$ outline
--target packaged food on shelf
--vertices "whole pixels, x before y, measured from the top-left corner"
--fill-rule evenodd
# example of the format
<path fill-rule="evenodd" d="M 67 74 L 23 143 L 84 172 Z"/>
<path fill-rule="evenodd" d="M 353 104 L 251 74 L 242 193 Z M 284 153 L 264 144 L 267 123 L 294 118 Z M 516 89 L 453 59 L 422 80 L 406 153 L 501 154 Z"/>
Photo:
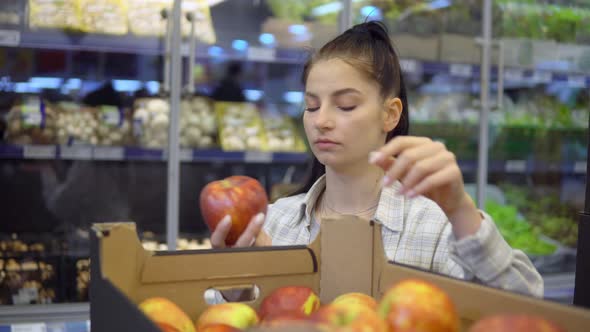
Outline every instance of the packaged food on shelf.
<path fill-rule="evenodd" d="M 279 116 L 264 116 L 263 121 L 266 132 L 268 150 L 275 152 L 305 152 L 306 148 L 305 144 L 299 132 L 297 131 L 292 118 L 286 115 L 281 115 Z"/>
<path fill-rule="evenodd" d="M 215 116 L 211 108 L 210 101 L 202 97 L 193 97 L 184 99 L 181 104 L 180 125 L 180 144 L 182 147 L 203 148 L 209 148 L 215 145 L 217 128 Z M 168 142 L 168 135 L 170 107 L 167 101 L 159 98 L 146 98 L 135 101 L 133 120 L 133 133 L 141 146 L 152 148 L 161 148 L 166 146 Z"/>
<path fill-rule="evenodd" d="M 131 121 L 129 110 L 120 107 L 105 105 L 96 107 L 96 111 L 98 115 L 98 124 L 96 130 L 98 145 L 109 146 L 122 146 L 131 144 L 132 140 Z"/>
<path fill-rule="evenodd" d="M 128 7 L 127 0 L 78 0 L 81 15 L 81 23 L 83 31 L 93 33 L 99 33 L 119 35 L 123 35 L 128 33 L 128 22 L 127 15 Z"/>
<path fill-rule="evenodd" d="M 7 127 L 6 134 L 6 139 L 9 143 L 20 144 L 50 144 L 55 143 L 57 114 L 55 107 L 36 97 L 26 97 L 21 103 L 12 107 L 6 117 Z"/>
<path fill-rule="evenodd" d="M 262 118 L 256 106 L 250 103 L 216 102 L 214 107 L 219 126 L 219 136 L 222 149 L 226 151 L 243 151 L 247 150 L 264 151 L 268 150 L 266 136 L 264 130 Z"/>
<path fill-rule="evenodd" d="M 57 298 L 56 290 L 57 288 L 57 261 L 49 262 L 44 259 L 32 258 L 23 256 L 19 257 L 6 258 L 2 262 L 0 272 L 0 304 L 46 304 L 55 302 Z"/>
<path fill-rule="evenodd" d="M 214 44 L 216 41 L 216 37 L 211 17 L 209 5 L 206 0 L 184 0 L 182 3 L 183 18 L 187 16 L 188 13 L 192 13 L 193 18 L 195 22 L 195 35 L 197 39 L 209 44 Z M 183 19 L 181 25 L 182 34 L 185 36 L 190 36 L 191 32 L 191 24 L 189 20 Z"/>
<path fill-rule="evenodd" d="M 0 25 L 4 25 L 13 26 L 19 25 L 21 23 L 21 19 L 24 15 L 21 14 L 21 1 L 17 0 L 5 0 L 0 3 Z"/>
<path fill-rule="evenodd" d="M 97 130 L 99 123 L 96 110 L 91 107 L 81 106 L 75 103 L 67 102 L 62 102 L 57 105 L 59 110 L 56 122 L 57 138 L 57 143 L 63 145 L 86 144 L 97 145 L 99 141 Z"/>
<path fill-rule="evenodd" d="M 81 30 L 82 26 L 82 13 L 79 6 L 79 0 L 29 0 L 29 18 L 28 20 L 30 29 L 36 29 L 49 28 L 62 29 Z"/>
<path fill-rule="evenodd" d="M 90 259 L 86 258 L 76 260 L 76 296 L 78 301 L 88 301 L 89 297 L 88 293 L 90 278 Z"/>
<path fill-rule="evenodd" d="M 165 100 L 158 98 L 142 98 L 136 100 L 134 105 L 133 122 L 133 134 L 140 146 L 151 148 L 160 148 L 166 146 L 168 138 L 169 117 L 170 109 L 169 103 Z"/>
<path fill-rule="evenodd" d="M 170 7 L 170 0 L 129 0 L 128 19 L 129 25 L 129 29 L 132 34 L 144 36 L 161 36 L 165 34 L 167 22 L 162 16 L 162 11 Z"/>
<path fill-rule="evenodd" d="M 203 97 L 194 97 L 190 98 L 185 98 L 181 103 L 180 126 L 180 143 L 181 147 L 209 148 L 215 145 L 217 130 L 217 125 L 215 115 L 212 108 L 211 101 Z"/>

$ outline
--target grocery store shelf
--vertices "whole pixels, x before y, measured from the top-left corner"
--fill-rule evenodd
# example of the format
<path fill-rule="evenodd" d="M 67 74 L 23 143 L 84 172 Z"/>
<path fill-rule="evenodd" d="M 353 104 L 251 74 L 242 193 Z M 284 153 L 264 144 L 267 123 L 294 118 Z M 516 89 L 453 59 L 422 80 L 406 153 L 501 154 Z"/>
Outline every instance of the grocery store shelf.
<path fill-rule="evenodd" d="M 69 160 L 125 161 L 166 161 L 166 149 L 152 149 L 133 147 L 70 146 L 50 145 L 0 145 L 0 159 L 35 160 L 33 159 L 46 160 L 54 159 Z M 248 151 L 242 152 L 226 152 L 218 150 L 181 149 L 180 158 L 182 162 L 231 162 L 262 163 L 266 164 L 273 163 L 305 163 L 309 157 L 307 153 L 269 152 Z"/>
<path fill-rule="evenodd" d="M 86 325 L 86 322 L 89 318 L 89 313 L 90 307 L 89 303 L 72 303 L 68 304 L 29 305 L 6 305 L 0 306 L 0 332 L 4 332 L 7 325 L 23 323 L 60 323 L 69 322 L 72 328 L 81 325 Z M 66 331 L 80 331 L 80 329 L 66 329 Z"/>
<path fill-rule="evenodd" d="M 55 30 L 35 31 L 3 30 L 16 34 L 11 38 L 12 43 L 3 43 L 4 46 L 8 46 L 45 49 L 76 50 L 141 54 L 162 54 L 164 47 L 163 37 L 145 37 L 130 35 L 124 35 L 120 36 L 95 34 L 71 33 Z M 197 58 L 211 58 L 231 60 L 243 60 L 302 64 L 309 57 L 309 51 L 304 49 L 251 47 L 245 51 L 237 51 L 229 47 L 201 44 L 197 46 L 196 54 Z M 528 68 L 504 67 L 504 79 L 507 86 L 518 84 L 550 83 L 561 82 L 578 88 L 590 87 L 590 74 L 586 73 L 543 70 L 537 70 Z M 426 61 L 411 59 L 401 59 L 401 65 L 403 70 L 409 73 L 446 74 L 456 77 L 475 79 L 480 77 L 480 66 L 475 64 L 452 63 L 442 59 L 438 61 Z M 188 44 L 184 42 L 181 51 L 185 56 L 189 54 Z M 497 74 L 497 68 L 493 67 L 492 72 L 493 76 Z M 216 48 L 214 52 L 210 52 L 212 47 Z"/>
<path fill-rule="evenodd" d="M 124 161 L 166 161 L 166 151 L 162 149 L 151 149 L 135 147 L 113 147 L 79 146 L 39 145 L 0 145 L 0 159 L 32 160 L 36 159 L 43 160 L 55 159 L 68 160 Z M 180 158 L 182 162 L 225 162 L 248 163 L 261 163 L 265 164 L 276 163 L 302 164 L 308 160 L 309 154 L 305 153 L 261 152 L 256 151 L 236 152 L 228 152 L 216 150 L 181 149 Z M 549 162 L 530 160 L 497 160 L 490 161 L 489 172 L 523 174 L 538 173 L 586 174 L 586 161 L 568 162 Z M 463 160 L 458 162 L 463 172 L 471 173 L 477 171 L 477 161 Z"/>

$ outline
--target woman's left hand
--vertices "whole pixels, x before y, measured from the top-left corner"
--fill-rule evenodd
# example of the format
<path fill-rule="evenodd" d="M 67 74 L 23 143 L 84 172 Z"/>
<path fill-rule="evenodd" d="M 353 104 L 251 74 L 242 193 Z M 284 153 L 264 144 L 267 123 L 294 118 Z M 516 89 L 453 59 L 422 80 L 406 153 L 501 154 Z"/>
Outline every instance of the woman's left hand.
<path fill-rule="evenodd" d="M 380 149 L 370 155 L 370 162 L 381 167 L 386 172 L 383 181 L 384 186 L 390 185 L 398 179 L 402 185 L 400 192 L 410 198 L 421 194 L 437 203 L 449 218 L 451 222 L 458 219 L 464 219 L 459 216 L 464 212 L 472 216 L 474 211 L 479 215 L 469 195 L 465 192 L 463 178 L 454 154 L 448 150 L 444 144 L 425 137 L 399 136 L 390 141 Z"/>

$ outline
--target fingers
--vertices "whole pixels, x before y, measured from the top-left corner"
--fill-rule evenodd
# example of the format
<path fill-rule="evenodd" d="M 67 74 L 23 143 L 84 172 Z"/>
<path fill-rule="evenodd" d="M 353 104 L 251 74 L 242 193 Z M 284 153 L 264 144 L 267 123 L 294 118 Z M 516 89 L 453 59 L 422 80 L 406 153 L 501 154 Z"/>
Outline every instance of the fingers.
<path fill-rule="evenodd" d="M 386 159 L 387 156 L 397 156 L 406 150 L 411 148 L 429 143 L 433 143 L 431 139 L 426 137 L 404 136 L 399 136 L 391 140 L 377 151 L 376 152 L 378 153 L 375 158 L 378 160 Z"/>
<path fill-rule="evenodd" d="M 213 248 L 225 248 L 225 240 L 232 226 L 231 217 L 227 214 L 218 224 L 214 231 L 211 235 L 211 244 Z"/>
<path fill-rule="evenodd" d="M 427 141 L 426 143 L 415 145 L 411 145 L 406 149 L 400 152 L 392 166 L 387 170 L 383 179 L 383 185 L 387 186 L 398 180 L 403 179 L 408 172 L 412 170 L 417 163 L 420 163 L 420 167 L 427 168 L 426 162 L 421 162 L 447 150 L 442 143 L 438 142 Z"/>
<path fill-rule="evenodd" d="M 245 247 L 252 246 L 256 240 L 257 237 L 261 230 L 264 223 L 265 217 L 264 213 L 260 213 L 253 217 L 253 218 L 245 230 L 235 244 L 234 247 Z"/>
<path fill-rule="evenodd" d="M 408 196 L 412 196 L 414 186 L 421 182 L 422 180 L 456 162 L 454 154 L 448 151 L 444 150 L 424 159 L 417 161 L 407 172 L 401 180 L 402 186 L 400 190 L 400 194 L 408 194 Z"/>
<path fill-rule="evenodd" d="M 408 197 L 412 197 L 424 194 L 430 191 L 435 188 L 452 183 L 462 176 L 459 167 L 455 164 L 448 164 L 445 168 L 435 173 L 428 176 L 423 179 L 416 185 L 411 189 L 412 193 L 408 193 Z"/>

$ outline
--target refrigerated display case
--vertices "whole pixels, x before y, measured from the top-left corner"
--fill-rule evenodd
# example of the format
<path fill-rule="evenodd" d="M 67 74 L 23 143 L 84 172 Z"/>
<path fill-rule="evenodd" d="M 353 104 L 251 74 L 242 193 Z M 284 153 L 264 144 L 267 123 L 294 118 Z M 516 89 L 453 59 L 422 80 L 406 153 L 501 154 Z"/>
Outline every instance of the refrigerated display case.
<path fill-rule="evenodd" d="M 577 213 L 582 207 L 586 177 L 590 74 L 584 64 L 586 16 L 571 23 L 568 5 L 534 4 L 530 1 L 494 1 L 491 13 L 478 1 L 389 1 L 375 0 L 321 1 L 210 1 L 209 16 L 201 13 L 200 40 L 192 40 L 188 11 L 183 12 L 181 31 L 182 76 L 168 71 L 172 53 L 170 21 L 162 18 L 162 1 L 144 1 L 145 7 L 128 5 L 128 29 L 103 30 L 75 28 L 77 21 L 59 22 L 59 28 L 34 26 L 23 14 L 35 0 L 0 3 L 0 44 L 0 65 L 6 78 L 0 83 L 2 108 L 6 121 L 1 143 L 3 220 L 0 232 L 8 240 L 28 246 L 14 262 L 21 265 L 34 260 L 39 276 L 41 263 L 55 270 L 56 280 L 21 296 L 38 297 L 42 289 L 53 287 L 56 302 L 68 302 L 47 307 L 31 306 L 15 320 L 19 307 L 0 306 L 0 322 L 51 321 L 58 326 L 68 320 L 79 329 L 87 311 L 88 227 L 92 222 L 130 220 L 137 222 L 145 247 L 156 250 L 208 248 L 207 229 L 201 218 L 197 203 L 199 191 L 207 182 L 234 174 L 250 175 L 259 179 L 274 198 L 287 193 L 302 176 L 308 156 L 299 144 L 284 142 L 292 134 L 278 135 L 283 131 L 300 134 L 302 91 L 299 75 L 311 48 L 317 48 L 351 24 L 371 19 L 383 20 L 388 26 L 410 88 L 411 133 L 443 141 L 458 157 L 468 190 L 488 212 L 503 222 L 498 225 L 510 244 L 526 251 L 544 276 L 547 299 L 571 303 L 574 283 Z M 245 103 L 234 104 L 231 109 L 209 98 L 231 62 L 241 64 Z M 256 124 L 256 134 L 241 140 L 239 134 L 228 147 L 223 126 L 227 124 Z M 177 156 L 171 156 L 166 127 L 177 120 L 180 147 Z M 493 21 L 488 53 L 482 21 L 486 13 Z M 176 160 L 179 168 L 178 185 L 170 185 L 168 165 Z M 180 86 L 178 108 L 170 99 L 172 85 Z M 29 256 L 28 252 L 36 243 L 44 243 L 45 252 Z M 171 188 L 176 188 L 177 207 L 170 207 Z M 482 147 L 481 123 L 490 128 Z M 150 17 L 152 25 L 133 21 L 143 16 Z M 482 106 L 492 110 L 482 119 Z M 54 313 L 63 313 L 62 319 L 50 319 Z M 559 13 L 561 21 L 544 12 Z M 488 161 L 482 166 L 481 148 Z M 43 285 L 33 273 L 30 279 Z M 482 93 L 490 89 L 482 103 Z"/>

